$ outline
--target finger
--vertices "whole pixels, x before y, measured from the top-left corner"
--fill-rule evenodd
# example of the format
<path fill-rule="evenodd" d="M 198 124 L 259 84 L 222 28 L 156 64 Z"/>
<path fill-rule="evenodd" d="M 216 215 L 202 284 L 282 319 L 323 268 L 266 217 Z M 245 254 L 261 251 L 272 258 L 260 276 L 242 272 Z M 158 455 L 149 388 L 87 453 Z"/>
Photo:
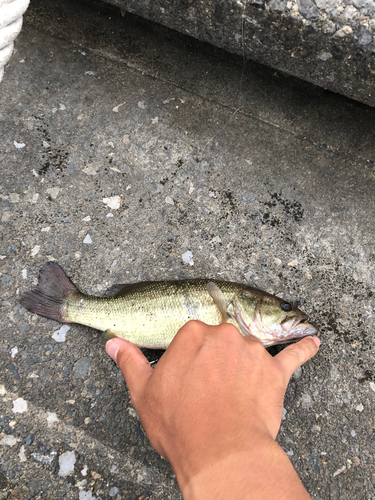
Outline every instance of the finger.
<path fill-rule="evenodd" d="M 318 352 L 320 341 L 318 337 L 306 337 L 300 341 L 287 347 L 277 355 L 274 358 L 282 367 L 288 381 L 294 372 L 302 365 L 311 358 Z"/>
<path fill-rule="evenodd" d="M 173 352 L 178 349 L 182 350 L 187 354 L 183 356 L 187 358 L 189 354 L 192 355 L 198 351 L 204 341 L 205 336 L 210 326 L 209 326 L 202 322 L 197 320 L 190 320 L 180 328 L 172 340 L 165 353 L 164 358 L 167 358 Z"/>
<path fill-rule="evenodd" d="M 116 362 L 125 378 L 133 403 L 138 401 L 143 394 L 146 384 L 153 370 L 149 362 L 137 346 L 123 339 L 116 338 L 108 341 L 106 345 L 106 351 Z"/>

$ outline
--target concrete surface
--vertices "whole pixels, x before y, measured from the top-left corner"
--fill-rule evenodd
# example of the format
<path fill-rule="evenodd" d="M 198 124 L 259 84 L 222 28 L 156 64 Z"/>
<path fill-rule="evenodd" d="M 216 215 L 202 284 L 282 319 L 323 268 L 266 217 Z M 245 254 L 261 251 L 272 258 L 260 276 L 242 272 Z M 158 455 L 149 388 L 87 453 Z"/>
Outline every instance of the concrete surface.
<path fill-rule="evenodd" d="M 102 4 L 35 0 L 26 14 L 24 27 L 0 88 L 1 237 L 0 434 L 0 499 L 179 499 L 179 492 L 170 466 L 153 451 L 132 408 L 123 379 L 99 343 L 99 333 L 73 324 L 68 331 L 53 321 L 33 316 L 17 305 L 21 293 L 35 284 L 40 267 L 51 258 L 56 259 L 84 292 L 100 294 L 113 283 L 165 278 L 216 277 L 251 283 L 298 303 L 321 327 L 322 348 L 317 356 L 294 375 L 285 398 L 285 418 L 278 438 L 314 499 L 374 500 L 375 381 L 374 376 L 374 266 L 375 110 L 253 64 L 244 65 L 225 53 L 131 16 L 119 18 L 113 8 Z M 181 255 L 190 250 L 193 259 L 186 264 Z M 113 204 L 112 197 L 120 197 L 120 208 Z"/>
<path fill-rule="evenodd" d="M 179 0 L 104 0 L 119 7 L 123 13 L 131 12 L 234 53 L 245 57 L 370 105 L 375 106 L 375 2 L 370 0 Z"/>

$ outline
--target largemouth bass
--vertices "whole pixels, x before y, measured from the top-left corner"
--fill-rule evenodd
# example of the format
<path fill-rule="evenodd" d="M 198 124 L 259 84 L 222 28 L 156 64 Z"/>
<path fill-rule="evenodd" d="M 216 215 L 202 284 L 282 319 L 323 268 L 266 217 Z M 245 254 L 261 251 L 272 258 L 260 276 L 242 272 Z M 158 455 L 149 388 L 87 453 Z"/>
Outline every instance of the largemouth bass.
<path fill-rule="evenodd" d="M 22 295 L 21 304 L 30 312 L 65 323 L 79 323 L 105 332 L 105 340 L 115 337 L 125 338 L 140 347 L 155 349 L 166 349 L 179 329 L 191 319 L 200 320 L 213 326 L 225 322 L 234 324 L 244 336 L 251 334 L 258 338 L 266 347 L 287 342 L 310 335 L 316 335 L 319 331 L 314 324 L 307 322 L 308 316 L 288 302 L 258 289 L 243 284 L 225 281 L 203 279 L 145 282 L 127 285 L 117 285 L 108 291 L 110 296 L 99 297 L 85 295 L 72 283 L 63 270 L 56 262 L 49 262 L 40 270 L 38 286 Z"/>

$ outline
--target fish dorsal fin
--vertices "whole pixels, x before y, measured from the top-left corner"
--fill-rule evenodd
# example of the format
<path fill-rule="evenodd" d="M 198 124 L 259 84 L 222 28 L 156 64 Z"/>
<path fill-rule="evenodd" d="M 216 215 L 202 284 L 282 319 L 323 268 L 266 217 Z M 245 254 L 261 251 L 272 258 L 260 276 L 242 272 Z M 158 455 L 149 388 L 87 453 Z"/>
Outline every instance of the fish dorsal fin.
<path fill-rule="evenodd" d="M 207 285 L 207 290 L 209 294 L 218 308 L 225 321 L 226 321 L 232 318 L 233 317 L 229 314 L 227 309 L 228 305 L 223 292 L 222 291 L 216 284 L 212 282 L 208 282 Z"/>
<path fill-rule="evenodd" d="M 133 291 L 137 290 L 141 288 L 144 288 L 154 282 L 139 282 L 141 283 L 125 284 L 115 284 L 108 288 L 104 294 L 103 297 L 110 297 L 121 296 Z"/>

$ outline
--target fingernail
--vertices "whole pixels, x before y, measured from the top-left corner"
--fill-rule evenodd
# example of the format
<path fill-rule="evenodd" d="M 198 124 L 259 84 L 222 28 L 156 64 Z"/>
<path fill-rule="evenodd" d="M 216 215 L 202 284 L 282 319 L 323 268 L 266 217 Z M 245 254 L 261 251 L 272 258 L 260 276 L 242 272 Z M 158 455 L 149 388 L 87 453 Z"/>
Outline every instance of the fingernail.
<path fill-rule="evenodd" d="M 109 356 L 116 362 L 117 355 L 118 349 L 119 351 L 119 346 L 114 339 L 107 341 L 105 348 L 106 346 L 106 351 Z"/>
<path fill-rule="evenodd" d="M 321 343 L 320 339 L 317 337 L 313 337 L 315 336 L 311 337 L 316 344 L 318 348 L 319 347 Z"/>

